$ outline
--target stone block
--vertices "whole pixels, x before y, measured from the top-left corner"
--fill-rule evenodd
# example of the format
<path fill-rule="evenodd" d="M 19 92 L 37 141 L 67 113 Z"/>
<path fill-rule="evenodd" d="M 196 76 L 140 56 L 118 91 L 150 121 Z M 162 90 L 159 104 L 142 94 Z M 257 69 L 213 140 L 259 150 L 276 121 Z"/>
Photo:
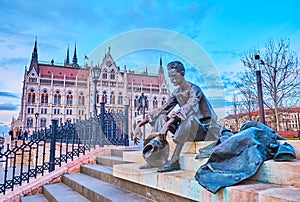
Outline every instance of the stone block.
<path fill-rule="evenodd" d="M 116 177 L 130 181 L 154 188 L 156 188 L 157 182 L 157 168 L 147 169 L 139 169 L 139 167 L 143 164 L 133 163 L 131 164 L 126 164 L 114 165 L 113 168 L 113 176 Z"/>
<path fill-rule="evenodd" d="M 288 186 L 275 185 L 275 184 L 262 183 L 254 181 L 247 181 L 243 183 L 242 184 L 225 188 L 227 193 L 226 192 L 228 201 L 240 201 L 267 202 L 271 201 L 282 202 L 286 202 L 299 201 L 300 195 L 300 189 Z"/>
<path fill-rule="evenodd" d="M 181 169 L 189 171 L 193 171 L 195 173 L 201 165 L 205 164 L 207 162 L 208 158 L 205 158 L 195 159 L 196 154 L 182 154 L 180 158 L 180 165 Z"/>
<path fill-rule="evenodd" d="M 142 155 L 142 151 L 127 151 L 125 152 L 124 150 L 123 155 L 123 160 L 129 162 L 134 162 L 143 164 L 146 163 L 146 162 L 143 157 Z"/>
<path fill-rule="evenodd" d="M 256 175 L 251 178 L 251 180 L 261 181 L 264 182 L 276 184 L 292 186 L 300 188 L 300 160 L 295 160 L 283 162 L 276 162 L 272 160 L 266 161 L 263 164 L 260 168 Z"/>

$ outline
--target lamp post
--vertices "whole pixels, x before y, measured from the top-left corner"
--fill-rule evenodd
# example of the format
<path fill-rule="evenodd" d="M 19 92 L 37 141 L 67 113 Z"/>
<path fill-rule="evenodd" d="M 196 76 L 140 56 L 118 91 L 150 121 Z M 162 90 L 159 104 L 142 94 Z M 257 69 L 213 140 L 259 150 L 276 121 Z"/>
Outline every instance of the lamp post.
<path fill-rule="evenodd" d="M 35 121 L 36 119 L 35 128 L 35 133 L 37 130 L 37 123 L 39 115 L 39 113 L 35 113 Z"/>
<path fill-rule="evenodd" d="M 142 108 L 143 118 L 144 120 L 145 118 L 145 108 L 149 107 L 148 106 L 147 100 L 147 96 L 144 95 L 144 93 L 142 93 L 139 99 L 139 108 Z M 143 140 L 145 140 L 145 131 L 146 133 L 145 128 L 145 124 L 143 127 Z"/>
<path fill-rule="evenodd" d="M 97 83 L 98 83 L 101 72 L 101 69 L 97 67 L 92 67 L 91 72 L 92 76 L 92 80 L 94 84 L 94 116 L 98 115 L 97 114 Z"/>
<path fill-rule="evenodd" d="M 300 140 L 300 107 L 298 110 L 298 137 Z"/>
<path fill-rule="evenodd" d="M 264 108 L 263 103 L 262 86 L 261 79 L 261 75 L 260 64 L 262 64 L 262 60 L 261 60 L 259 55 L 255 55 L 256 65 L 257 65 L 256 76 L 257 82 L 258 98 L 259 104 L 260 118 L 260 122 L 264 124 L 265 124 Z"/>
<path fill-rule="evenodd" d="M 92 136 L 90 142 L 91 140 L 92 144 L 96 144 L 96 139 L 97 131 L 96 127 L 97 121 L 96 123 L 97 107 L 97 83 L 99 79 L 101 71 L 101 69 L 97 67 L 92 67 L 91 70 L 92 80 L 94 84 L 94 114 L 92 126 Z M 101 137 L 101 132 L 100 135 Z"/>

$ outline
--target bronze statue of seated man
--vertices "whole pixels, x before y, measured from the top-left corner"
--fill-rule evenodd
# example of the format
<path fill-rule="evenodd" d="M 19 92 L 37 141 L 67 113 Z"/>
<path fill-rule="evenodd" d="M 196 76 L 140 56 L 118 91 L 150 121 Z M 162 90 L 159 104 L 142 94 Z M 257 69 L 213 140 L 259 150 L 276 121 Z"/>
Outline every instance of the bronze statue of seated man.
<path fill-rule="evenodd" d="M 202 91 L 200 87 L 190 82 L 186 81 L 184 77 L 185 73 L 184 65 L 179 61 L 174 61 L 167 64 L 168 73 L 171 83 L 175 86 L 179 86 L 172 93 L 165 104 L 161 107 L 148 113 L 145 119 L 138 124 L 134 133 L 135 137 L 133 143 L 137 144 L 139 140 L 137 136 L 141 127 L 148 123 L 153 127 L 151 132 L 157 132 L 160 141 L 165 142 L 168 131 L 170 131 L 173 135 L 173 140 L 176 145 L 175 149 L 170 160 L 168 161 L 158 169 L 158 172 L 167 172 L 175 170 L 180 170 L 179 160 L 180 154 L 185 143 L 189 141 L 202 141 L 206 140 L 210 141 L 219 139 L 219 136 L 221 127 L 217 122 L 217 116 L 208 100 Z M 149 162 L 141 167 L 141 169 L 155 167 Z M 171 111 L 178 105 L 179 109 L 175 111 Z"/>

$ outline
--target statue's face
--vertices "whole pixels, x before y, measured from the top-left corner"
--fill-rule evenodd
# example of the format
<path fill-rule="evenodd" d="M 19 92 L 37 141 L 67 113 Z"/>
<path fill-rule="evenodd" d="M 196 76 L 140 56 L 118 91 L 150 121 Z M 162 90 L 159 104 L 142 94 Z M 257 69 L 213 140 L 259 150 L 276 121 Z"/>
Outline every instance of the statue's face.
<path fill-rule="evenodd" d="M 170 69 L 169 71 L 168 69 L 168 75 L 172 84 L 175 86 L 177 86 L 183 81 L 184 77 L 178 72 L 174 69 Z"/>

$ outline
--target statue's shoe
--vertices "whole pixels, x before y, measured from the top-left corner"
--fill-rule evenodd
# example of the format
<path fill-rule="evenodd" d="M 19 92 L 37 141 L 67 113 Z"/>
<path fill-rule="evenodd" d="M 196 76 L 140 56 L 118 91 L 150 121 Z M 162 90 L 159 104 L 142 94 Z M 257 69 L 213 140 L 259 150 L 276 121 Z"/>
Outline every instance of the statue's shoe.
<path fill-rule="evenodd" d="M 159 171 L 157 172 L 169 172 L 177 170 L 180 170 L 180 165 L 178 161 L 175 161 L 177 162 L 170 164 L 172 163 L 168 163 L 161 168 L 157 170 Z"/>
<path fill-rule="evenodd" d="M 154 166 L 153 166 L 149 163 L 147 163 L 139 167 L 139 169 L 147 169 L 154 168 Z"/>

